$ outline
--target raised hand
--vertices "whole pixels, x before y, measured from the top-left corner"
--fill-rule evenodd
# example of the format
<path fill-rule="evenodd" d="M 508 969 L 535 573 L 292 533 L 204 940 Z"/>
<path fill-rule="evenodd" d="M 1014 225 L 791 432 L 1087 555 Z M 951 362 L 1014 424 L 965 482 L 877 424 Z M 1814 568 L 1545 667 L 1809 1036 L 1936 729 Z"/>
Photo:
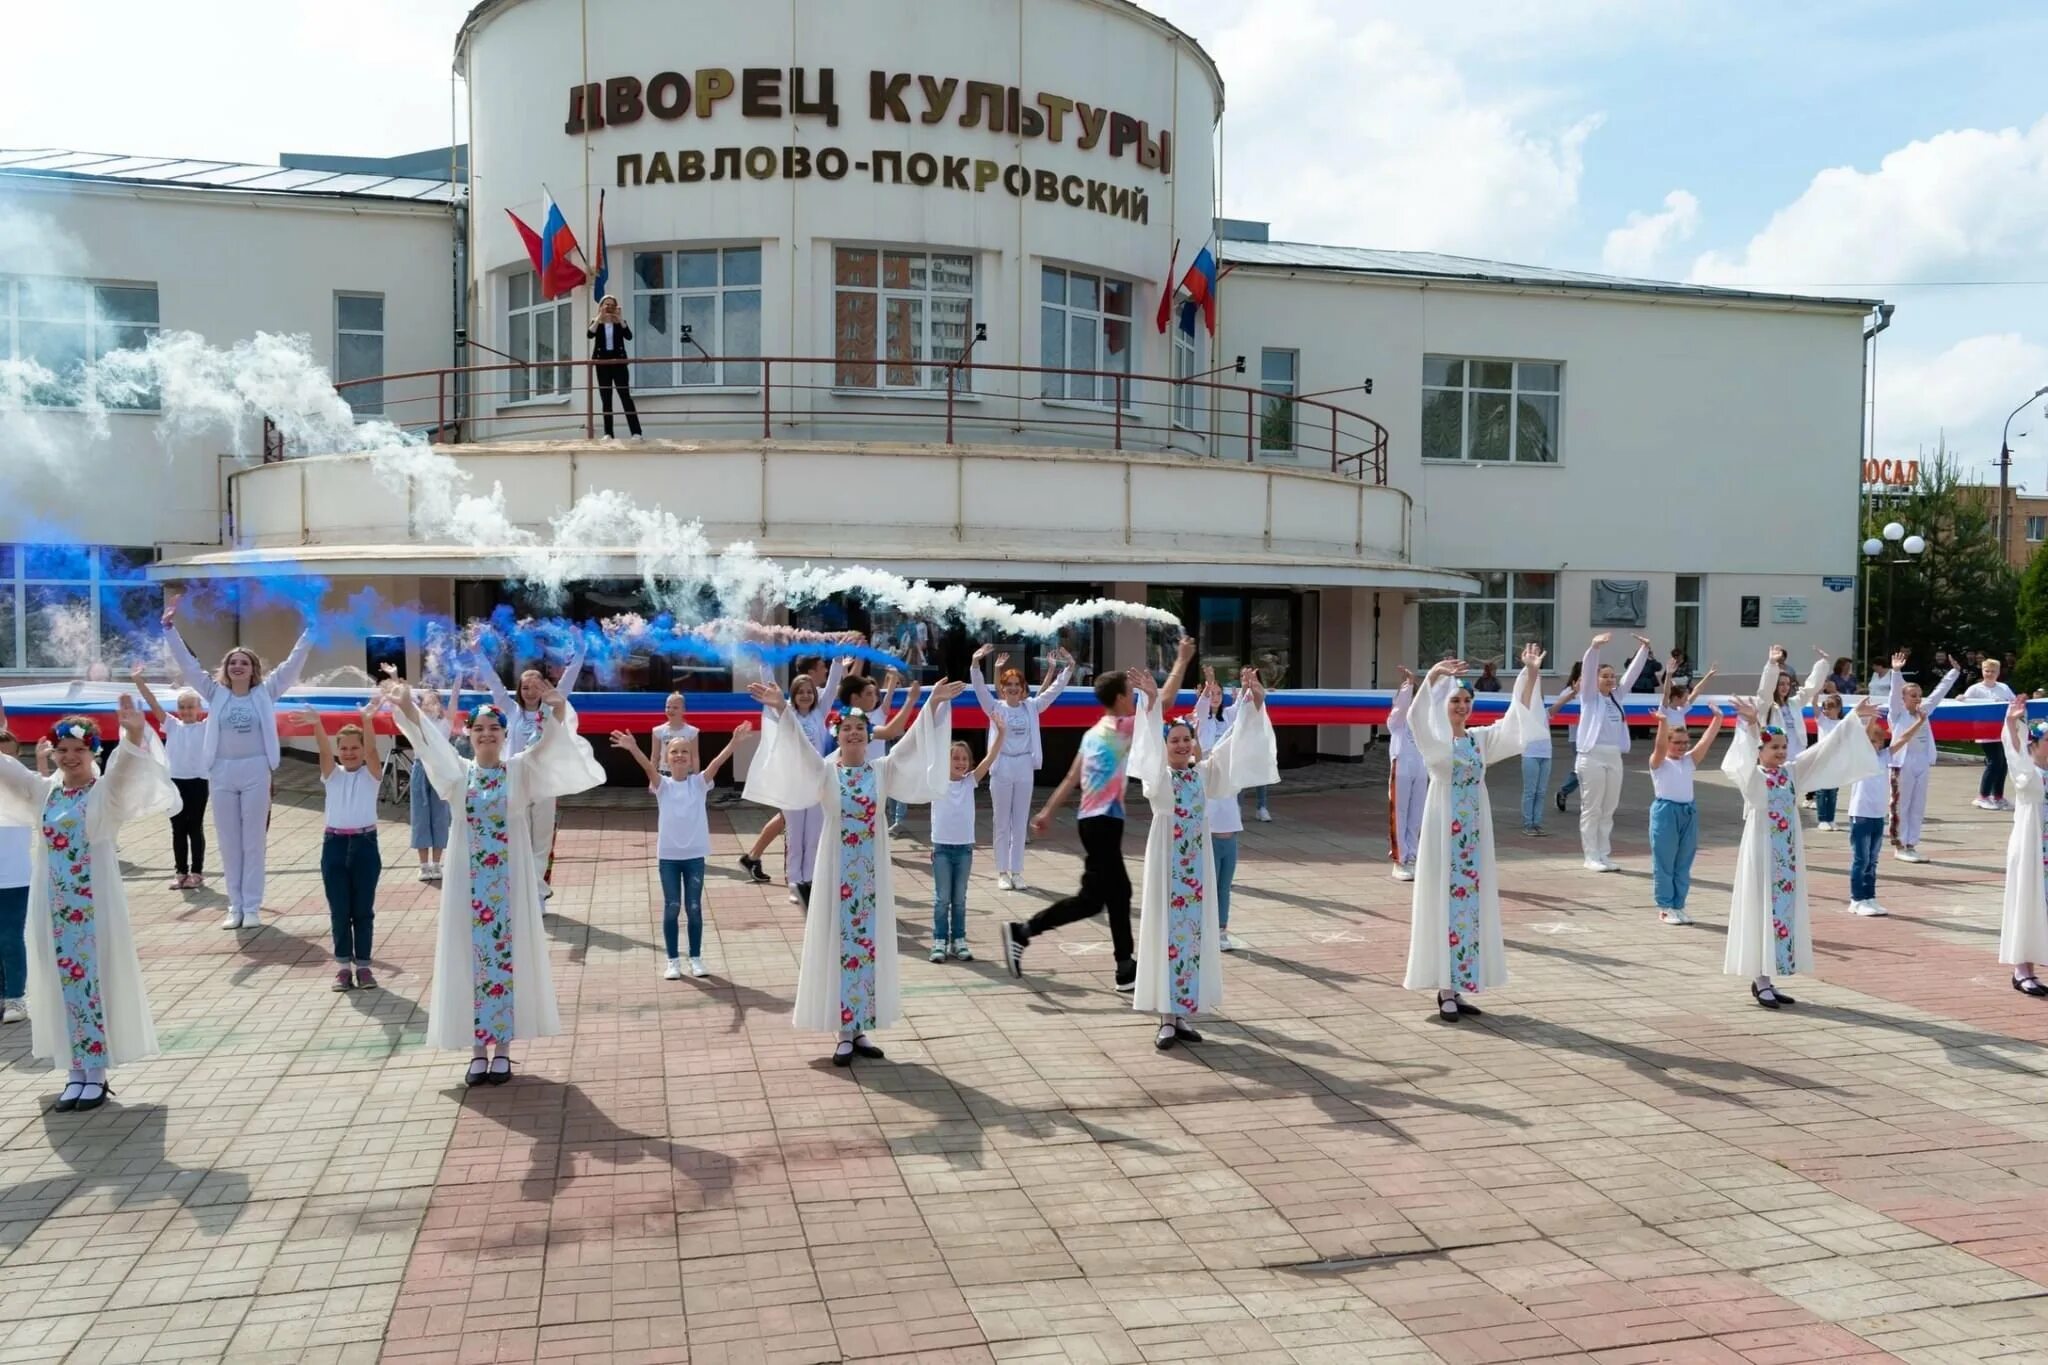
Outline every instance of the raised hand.
<path fill-rule="evenodd" d="M 1854 714 L 1857 719 L 1867 725 L 1871 721 L 1878 718 L 1881 714 L 1874 701 L 1867 696 L 1860 699 L 1855 709 Z M 2022 702 L 2022 710 L 2025 708 Z"/>
<path fill-rule="evenodd" d="M 379 671 L 388 679 L 395 679 L 398 675 L 396 667 L 388 661 L 379 665 Z"/>
<path fill-rule="evenodd" d="M 1240 676 L 1240 688 L 1243 695 L 1249 698 L 1253 706 L 1262 706 L 1266 695 L 1266 691 L 1260 671 L 1255 667 L 1245 667 Z"/>
<path fill-rule="evenodd" d="M 566 719 L 569 705 L 567 697 L 557 688 L 551 686 L 543 696 L 543 703 L 551 712 L 558 721 Z"/>
<path fill-rule="evenodd" d="M 1197 647 L 1195 637 L 1183 634 L 1180 638 L 1177 648 L 1177 659 L 1184 664 L 1194 659 Z"/>
<path fill-rule="evenodd" d="M 1753 727 L 1757 724 L 1758 716 L 1757 708 L 1752 700 L 1740 697 L 1731 697 L 1731 703 L 1742 722 Z"/>
<path fill-rule="evenodd" d="M 1768 661 L 1781 667 L 1787 662 L 1788 654 L 1786 648 L 1778 644 L 1774 644 L 1769 647 Z"/>
<path fill-rule="evenodd" d="M 968 686 L 965 682 L 942 679 L 932 687 L 928 704 L 932 705 L 949 703 L 967 690 Z"/>
<path fill-rule="evenodd" d="M 1818 661 L 1827 662 L 1833 657 L 1828 649 L 1815 645 L 1814 652 Z"/>
<path fill-rule="evenodd" d="M 1601 632 L 1592 637 L 1591 646 L 1596 649 L 1604 647 L 1612 641 L 1613 637 L 1612 632 Z"/>
<path fill-rule="evenodd" d="M 1127 681 L 1132 688 L 1149 699 L 1157 699 L 1159 692 L 1159 685 L 1149 671 L 1133 668 L 1125 670 Z"/>
<path fill-rule="evenodd" d="M 146 670 L 144 665 L 139 660 L 130 672 L 131 681 L 139 685 L 144 684 Z"/>
<path fill-rule="evenodd" d="M 1424 686 L 1433 687 L 1441 678 L 1460 676 L 1467 668 L 1466 661 L 1459 659 L 1439 660 L 1430 670 L 1424 681 Z"/>
<path fill-rule="evenodd" d="M 182 594 L 174 592 L 166 592 L 164 609 L 162 613 L 160 622 L 163 627 L 167 629 L 173 627 L 175 615 L 182 598 Z"/>
<path fill-rule="evenodd" d="M 631 734 L 622 730 L 616 730 L 610 733 L 610 742 L 614 748 L 629 751 L 636 754 L 640 752 L 636 738 Z"/>
<path fill-rule="evenodd" d="M 1910 658 L 1910 650 L 1902 649 L 1894 652 L 1891 658 L 1891 665 L 1894 670 L 1902 670 Z"/>
<path fill-rule="evenodd" d="M 1643 650 L 1647 651 L 1652 649 L 1652 642 L 1649 637 L 1641 635 L 1633 635 L 1632 637 Z"/>
<path fill-rule="evenodd" d="M 1397 664 L 1396 668 L 1405 685 L 1414 686 L 1421 681 L 1412 669 L 1408 668 L 1405 664 Z"/>
<path fill-rule="evenodd" d="M 983 643 L 976 649 L 971 657 L 971 662 L 978 663 L 992 653 L 995 647 L 992 643 Z"/>
<path fill-rule="evenodd" d="M 750 719 L 742 721 L 734 727 L 733 734 L 736 740 L 739 736 L 752 733 L 755 728 L 754 722 Z"/>
<path fill-rule="evenodd" d="M 134 699 L 131 695 L 123 693 L 118 700 L 117 711 L 120 730 L 124 738 L 132 744 L 139 745 L 143 743 L 143 723 L 141 713 L 137 708 Z"/>
<path fill-rule="evenodd" d="M 779 710 L 784 705 L 785 699 L 782 689 L 778 683 L 770 680 L 750 684 L 747 690 L 751 697 L 765 707 Z"/>
<path fill-rule="evenodd" d="M 2017 696 L 2008 709 L 2007 718 L 2010 722 L 2014 720 L 2024 723 L 2027 717 L 2028 701 L 2024 696 Z"/>
<path fill-rule="evenodd" d="M 1539 670 L 1547 654 L 1538 643 L 1532 641 L 1525 644 L 1521 657 L 1521 661 L 1524 668 Z"/>
<path fill-rule="evenodd" d="M 1009 656 L 1006 652 L 997 655 L 994 661 L 993 667 L 998 673 L 1006 667 L 1009 661 Z"/>

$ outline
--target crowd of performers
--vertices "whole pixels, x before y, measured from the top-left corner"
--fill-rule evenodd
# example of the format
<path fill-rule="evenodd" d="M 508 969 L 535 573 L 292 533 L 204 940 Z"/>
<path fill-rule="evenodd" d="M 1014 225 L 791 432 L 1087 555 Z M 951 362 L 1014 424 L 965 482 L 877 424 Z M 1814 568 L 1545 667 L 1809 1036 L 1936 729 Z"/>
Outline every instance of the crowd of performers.
<path fill-rule="evenodd" d="M 761 882 L 769 841 L 782 834 L 790 896 L 806 913 L 793 1023 L 831 1038 L 834 1065 L 884 1055 L 874 1037 L 901 1017 L 892 841 L 909 806 L 930 807 L 934 962 L 970 960 L 966 912 L 981 784 L 990 787 L 997 887 L 1023 888 L 1025 846 L 1076 792 L 1083 865 L 1078 891 L 1001 930 L 1003 960 L 1019 978 L 1036 939 L 1098 914 L 1108 919 L 1116 989 L 1156 1023 L 1160 1051 L 1202 1040 L 1194 1024 L 1221 1005 L 1242 792 L 1278 783 L 1275 736 L 1258 671 L 1246 668 L 1233 694 L 1205 675 L 1191 712 L 1170 714 L 1195 653 L 1185 637 L 1163 684 L 1144 669 L 1104 675 L 1092 687 L 1102 713 L 1036 815 L 1029 809 L 1045 754 L 1039 719 L 1069 679 L 1071 657 L 1035 695 L 999 655 L 991 688 L 976 651 L 968 680 L 912 688 L 892 715 L 882 708 L 892 692 L 844 661 L 799 660 L 787 690 L 768 677 L 748 689 L 764 713 L 742 796 L 777 813 L 739 863 Z M 183 687 L 167 711 L 137 669 L 111 734 L 82 714 L 61 718 L 27 767 L 0 711 L 0 1022 L 30 1021 L 32 1055 L 68 1072 L 56 1110 L 94 1110 L 111 1094 L 109 1070 L 157 1051 L 118 859 L 123 828 L 148 817 L 170 817 L 178 891 L 203 886 L 207 809 L 226 880 L 226 930 L 261 930 L 272 775 L 280 763 L 279 714 L 307 659 L 306 636 L 275 670 L 239 646 L 208 673 L 179 637 L 172 607 L 164 616 L 165 645 Z M 569 700 L 583 662 L 574 653 L 556 682 L 528 668 L 509 690 L 481 659 L 469 671 L 492 700 L 458 715 L 459 677 L 444 696 L 388 676 L 334 734 L 313 714 L 326 821 L 321 863 L 334 941 L 334 991 L 374 989 L 375 906 L 380 878 L 377 719 L 385 711 L 415 756 L 410 827 L 421 879 L 440 891 L 426 1042 L 467 1056 L 465 1085 L 506 1084 L 520 1043 L 561 1032 L 544 927 L 558 801 L 606 780 Z M 1774 647 L 1754 698 L 1735 698 L 1695 734 L 1687 720 L 1701 687 L 1670 689 L 1651 748 L 1650 856 L 1659 918 L 1684 926 L 1700 829 L 1694 777 L 1723 728 L 1733 728 L 1721 765 L 1744 809 L 1723 965 L 1766 1010 L 1795 1004 L 1779 981 L 1813 970 L 1804 800 L 1816 806 L 1816 832 L 1831 832 L 1846 787 L 1853 913 L 1879 917 L 1875 867 L 1888 832 L 1897 859 L 1916 863 L 1934 750 L 1928 719 L 1959 678 L 1953 670 L 1928 694 L 1903 681 L 1847 711 L 1825 655 L 1801 681 Z M 1621 672 L 1602 660 L 1607 635 L 1594 637 L 1561 699 L 1544 701 L 1541 648 L 1525 647 L 1504 715 L 1475 727 L 1464 661 L 1446 660 L 1404 683 L 1389 718 L 1391 874 L 1413 888 L 1405 988 L 1431 993 L 1445 1022 L 1481 1013 L 1472 998 L 1507 981 L 1500 868 L 1485 771 L 1508 758 L 1523 758 L 1522 832 L 1539 835 L 1556 710 L 1589 680 L 1573 730 L 1586 871 L 1613 873 L 1612 835 L 1632 739 L 1621 702 L 1649 658 L 1646 640 Z M 608 737 L 640 765 L 655 805 L 666 978 L 705 977 L 702 895 L 711 846 L 707 805 L 714 778 L 752 727 L 744 723 L 709 764 L 678 694 L 647 752 L 624 731 Z M 2017 992 L 2048 996 L 2036 970 L 2048 962 L 2048 732 L 1989 668 L 1966 697 L 2008 704 L 1997 756 L 1976 804 L 2013 812 L 1999 950 Z M 1123 841 L 1130 779 L 1151 810 L 1135 904 Z M 982 756 L 953 735 L 952 702 L 972 687 L 988 723 Z M 1808 742 L 1805 707 L 1816 707 L 1818 736 Z"/>

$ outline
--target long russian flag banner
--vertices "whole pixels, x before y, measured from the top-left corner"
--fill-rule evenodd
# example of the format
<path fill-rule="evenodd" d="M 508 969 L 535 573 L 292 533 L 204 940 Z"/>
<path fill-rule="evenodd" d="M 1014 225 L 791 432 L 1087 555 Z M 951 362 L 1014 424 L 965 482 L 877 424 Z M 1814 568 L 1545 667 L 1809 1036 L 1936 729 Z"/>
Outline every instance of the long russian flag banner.
<path fill-rule="evenodd" d="M 0 689 L 10 729 L 27 744 L 42 738 L 61 716 L 77 713 L 95 717 L 110 734 L 118 697 L 133 688 L 114 683 L 65 683 Z M 1279 727 L 1385 725 L 1393 691 L 1300 689 L 1269 693 L 1272 722 Z M 645 734 L 663 721 L 667 693 L 579 692 L 572 696 L 583 734 L 600 737 L 613 729 Z M 310 705 L 330 731 L 354 720 L 369 693 L 366 689 L 293 688 L 278 708 L 281 734 L 311 734 L 299 713 Z M 1937 708 L 1930 727 L 1937 741 L 1996 741 L 2006 708 L 1998 703 L 1946 701 Z M 709 734 L 731 732 L 742 720 L 758 719 L 762 709 L 743 693 L 700 692 L 686 694 L 690 722 Z M 1102 712 L 1089 687 L 1069 687 L 1040 717 L 1043 727 L 1077 730 L 1092 725 Z M 1624 707 L 1632 728 L 1655 729 L 1658 706 L 1655 696 L 1631 694 Z M 971 691 L 954 702 L 954 729 L 970 731 L 985 728 L 986 718 Z M 1489 724 L 1507 711 L 1506 693 L 1476 695 L 1472 722 Z M 1692 707 L 1687 721 L 1697 729 L 1710 719 L 1709 701 L 1731 713 L 1726 697 L 1706 699 Z M 1567 728 L 1577 721 L 1576 703 L 1561 708 L 1557 725 Z M 1193 707 L 1195 693 L 1183 690 L 1172 709 L 1176 714 Z M 2030 719 L 2048 718 L 2048 699 L 2030 702 Z M 378 716 L 377 729 L 386 734 L 395 731 L 388 713 Z M 464 709 L 489 699 L 485 694 L 465 694 Z M 908 696 L 901 688 L 890 701 L 892 710 Z M 1816 731 L 1813 712 L 1806 713 L 1809 733 Z"/>

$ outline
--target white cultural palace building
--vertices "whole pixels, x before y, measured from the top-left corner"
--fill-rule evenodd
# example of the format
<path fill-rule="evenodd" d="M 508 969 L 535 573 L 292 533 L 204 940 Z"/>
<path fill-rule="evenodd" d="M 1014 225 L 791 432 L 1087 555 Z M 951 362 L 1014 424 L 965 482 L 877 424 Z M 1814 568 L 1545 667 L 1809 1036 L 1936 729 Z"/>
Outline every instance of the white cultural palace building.
<path fill-rule="evenodd" d="M 222 347 L 260 332 L 304 334 L 358 411 L 430 433 L 534 529 L 589 489 L 618 489 L 783 560 L 869 564 L 1049 606 L 1104 593 L 1177 610 L 1218 668 L 1260 661 L 1290 687 L 1370 688 L 1447 649 L 1477 660 L 1541 639 L 1561 673 L 1599 621 L 1753 677 L 1770 641 L 1848 652 L 1852 633 L 1868 301 L 1775 296 L 1434 255 L 1271 241 L 1263 224 L 1215 220 L 1224 73 L 1191 37 L 1126 0 L 973 0 L 735 5 L 693 0 L 484 0 L 453 39 L 467 107 L 467 147 L 393 161 L 288 155 L 277 167 L 27 148 L 0 153 L 0 218 L 47 231 L 47 259 L 0 261 L 0 354 L 73 374 L 157 329 L 194 331 Z M 464 616 L 519 600 L 493 547 L 439 542 L 354 458 L 263 458 L 264 433 L 172 430 L 145 394 L 96 420 L 56 405 L 8 418 L 3 439 L 55 441 L 80 473 L 53 479 L 20 450 L 0 450 L 0 678 L 47 677 L 76 669 L 47 622 L 52 604 L 133 617 L 176 580 L 284 571 Z M 633 325 L 646 444 L 594 440 L 586 288 L 546 301 L 507 210 L 539 228 L 548 186 L 588 252 L 601 190 L 613 292 Z M 1206 242 L 1224 263 L 1216 334 L 1155 326 L 1171 259 L 1180 275 Z M 605 616 L 634 603 L 633 564 L 623 557 L 578 586 L 576 613 Z M 1096 670 L 1144 660 L 1143 632 L 1106 625 L 1068 641 Z M 276 650 L 290 633 L 283 616 L 250 605 L 239 637 Z M 833 603 L 810 618 L 895 637 L 901 624 Z M 1332 726 L 1295 743 L 1355 754 L 1359 733 Z M 939 632 L 931 658 L 959 676 L 970 643 Z M 105 547 L 87 556 L 40 548 L 62 534 Z M 724 674 L 699 671 L 685 685 L 726 689 Z M 353 645 L 314 667 L 363 661 Z"/>

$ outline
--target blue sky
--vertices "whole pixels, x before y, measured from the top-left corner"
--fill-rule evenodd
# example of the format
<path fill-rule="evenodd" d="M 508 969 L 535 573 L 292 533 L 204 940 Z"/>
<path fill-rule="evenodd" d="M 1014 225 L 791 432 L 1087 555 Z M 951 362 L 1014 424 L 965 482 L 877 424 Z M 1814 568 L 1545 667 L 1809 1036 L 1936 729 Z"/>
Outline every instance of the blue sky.
<path fill-rule="evenodd" d="M 1880 454 L 1911 454 L 1945 436 L 1974 469 L 1988 469 L 2004 415 L 2048 376 L 2048 126 L 2040 53 L 2048 49 L 2048 4 L 2018 0 L 1540 0 L 1151 0 L 1217 57 L 1230 91 L 1223 145 L 1225 212 L 1273 221 L 1275 234 L 1305 240 L 1452 251 L 1511 260 L 1769 288 L 1884 296 L 1900 309 L 1880 348 L 1876 426 Z M 285 149 L 390 154 L 448 139 L 452 36 L 470 0 L 358 0 L 352 5 L 209 0 L 202 25 L 182 5 L 103 0 L 91 5 L 35 5 L 11 20 L 22 52 L 91 53 L 89 76 L 67 61 L 20 62 L 0 92 L 0 136 L 11 144 L 268 161 Z M 2017 480 L 2048 492 L 2048 420 L 2034 407 L 2016 423 Z"/>

